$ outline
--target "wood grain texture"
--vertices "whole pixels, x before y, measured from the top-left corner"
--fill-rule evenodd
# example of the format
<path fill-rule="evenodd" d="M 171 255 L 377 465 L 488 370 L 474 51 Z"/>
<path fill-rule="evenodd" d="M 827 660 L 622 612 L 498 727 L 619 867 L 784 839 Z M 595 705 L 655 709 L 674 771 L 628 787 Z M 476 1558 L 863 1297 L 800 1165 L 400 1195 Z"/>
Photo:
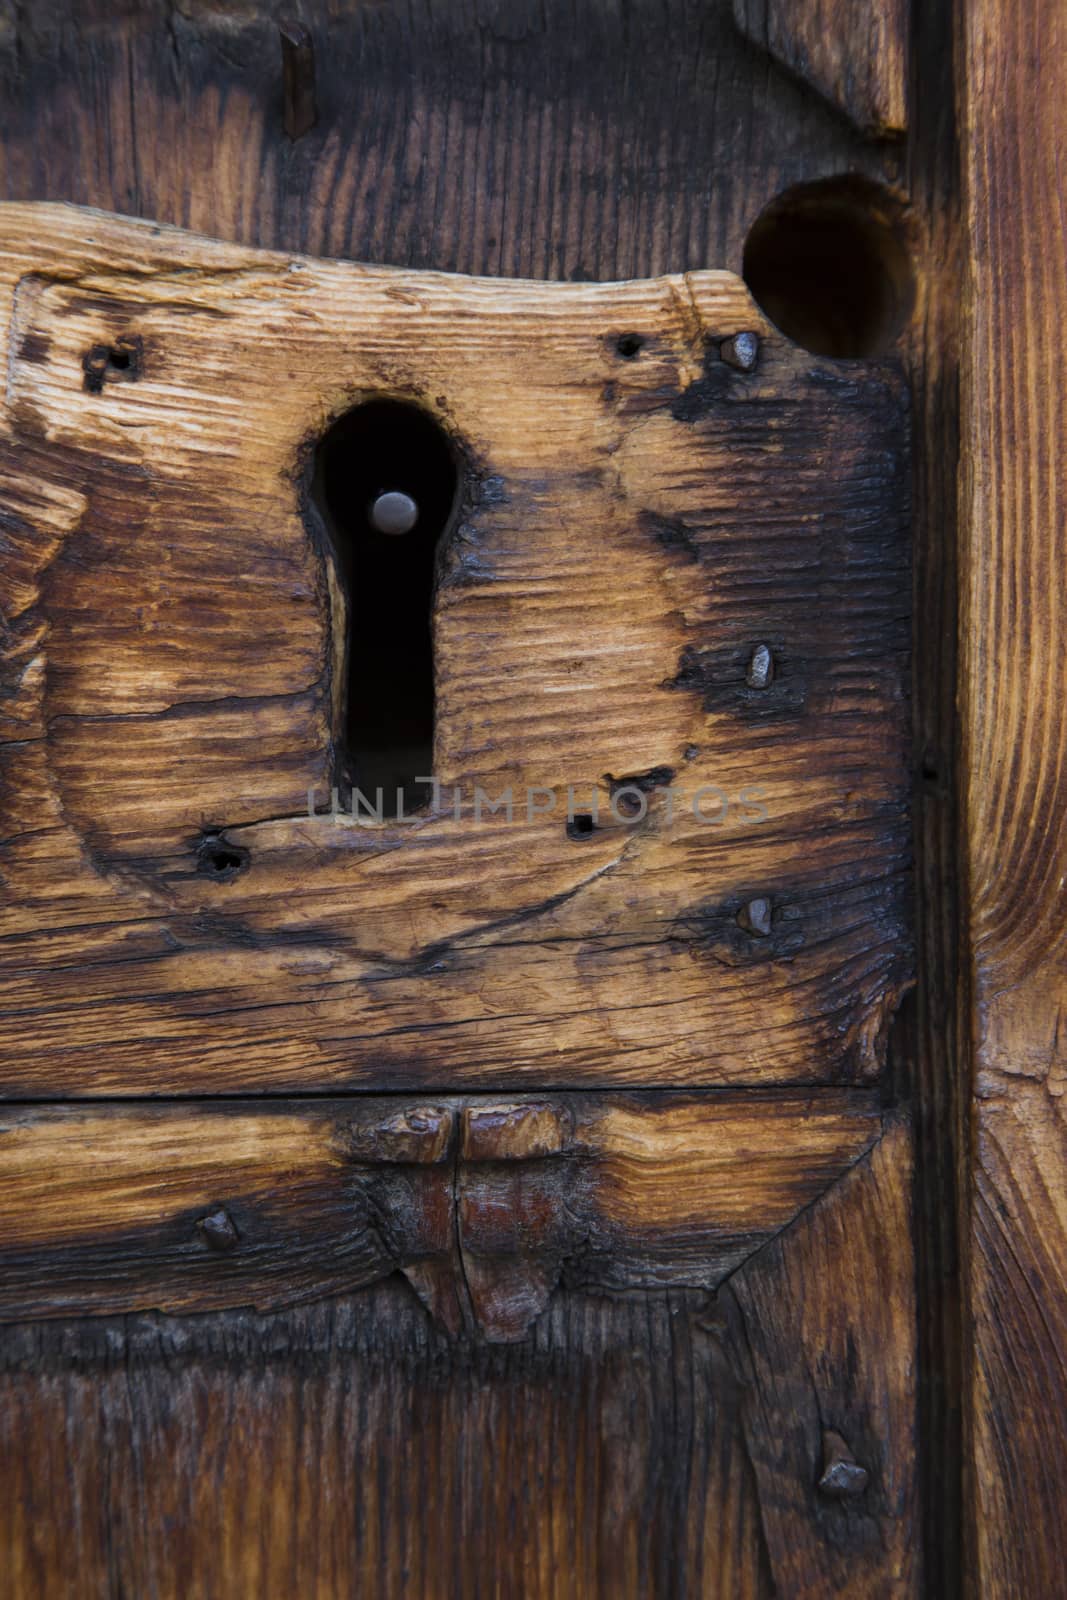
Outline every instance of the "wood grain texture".
<path fill-rule="evenodd" d="M 613 286 L 505 284 L 273 258 L 97 215 L 11 206 L 2 214 L 7 368 L 5 484 L 8 743 L 4 744 L 5 897 L 0 1072 L 8 1092 L 127 1093 L 465 1082 L 646 1084 L 857 1080 L 879 1073 L 888 1023 L 911 972 L 906 931 L 910 865 L 906 719 L 908 454 L 905 394 L 890 364 L 841 365 L 797 351 L 765 324 L 739 281 L 725 273 Z M 353 401 L 381 392 L 417 399 L 460 443 L 467 466 L 462 510 L 440 559 L 434 610 L 438 803 L 420 817 L 371 827 L 308 812 L 308 788 L 330 793 L 345 621 L 321 527 L 302 495 L 307 443 Z M 204 878 L 198 847 L 208 835 L 241 847 L 250 866 L 231 881 Z M 760 330 L 759 366 L 745 375 L 718 358 L 718 344 L 740 326 Z M 138 359 L 93 387 L 84 360 L 125 342 Z M 595 831 L 575 841 L 564 822 L 568 789 L 598 812 Z M 611 798 L 628 781 L 649 792 L 647 814 L 630 823 Z M 753 689 L 746 670 L 759 641 L 774 652 L 773 682 Z M 494 801 L 511 789 L 517 814 L 475 814 L 478 790 Z M 534 789 L 558 796 L 554 814 L 527 808 Z M 753 895 L 767 899 L 765 929 L 745 917 Z M 635 358 L 615 348 L 623 331 L 643 340 Z"/>
<path fill-rule="evenodd" d="M 791 0 L 734 0 L 734 13 L 741 31 L 845 113 L 861 132 L 874 137 L 903 134 L 908 124 L 910 14 L 905 0 Z"/>
<path fill-rule="evenodd" d="M 315 53 L 318 123 L 295 144 L 286 133 L 278 21 L 262 4 L 126 0 L 119 14 L 109 0 L 42 0 L 31 8 L 6 1 L 0 13 L 0 193 L 5 199 L 66 201 L 149 218 L 243 244 L 419 268 L 501 276 L 607 281 L 713 267 L 740 269 L 746 229 L 775 194 L 792 184 L 847 171 L 899 178 L 900 153 L 866 144 L 839 116 L 740 37 L 727 0 L 605 0 L 576 7 L 567 0 L 437 0 L 416 9 L 396 1 L 304 0 L 297 10 Z"/>
<path fill-rule="evenodd" d="M 769 1596 L 806 1570 L 816 1594 L 827 1570 L 822 1524 L 805 1530 L 790 1473 L 819 1473 L 822 1429 L 809 1407 L 797 1457 L 748 1427 L 764 1457 L 762 1510 L 740 1414 L 761 1399 L 727 1337 L 692 1325 L 707 1318 L 703 1294 L 647 1289 L 605 1299 L 559 1290 L 527 1342 L 490 1349 L 437 1335 L 410 1291 L 388 1283 L 360 1294 L 276 1314 L 105 1318 L 4 1328 L 0 1433 L 4 1577 L 19 1596 L 333 1594 Z M 847 170 L 899 180 L 900 151 L 862 141 L 844 120 L 735 32 L 729 1 L 516 5 L 513 0 L 365 6 L 302 4 L 316 44 L 319 124 L 295 144 L 286 137 L 277 27 L 258 5 L 53 4 L 0 3 L 0 184 L 8 199 L 60 199 L 143 215 L 249 245 L 506 276 L 617 279 L 715 266 L 739 269 L 747 226 L 782 187 Z M 775 1323 L 781 1373 L 818 1373 L 818 1355 L 787 1279 Z M 669 1212 L 670 1168 L 653 1182 L 629 1132 L 609 1194 L 622 1213 L 639 1177 L 645 1205 Z M 843 1380 L 847 1415 L 820 1389 L 823 1406 L 866 1457 L 848 1372 L 872 1372 L 862 1337 Z M 396 1153 L 432 1148 L 435 1135 L 396 1128 L 373 1142 Z M 945 415 L 943 392 L 918 379 L 923 428 Z M 233 1251 L 210 1255 L 200 1234 L 191 1240 L 208 1270 L 241 1271 Z M 951 523 L 923 499 L 932 561 Z M 700 1204 L 700 1170 L 687 1171 L 687 1230 Z M 772 1573 L 761 1523 L 771 1517 L 783 1573 Z M 935 607 L 925 649 L 949 635 Z M 902 1462 L 913 1445 L 906 1425 L 894 1435 Z M 505 1162 L 484 1166 L 488 1199 Z M 211 1060 L 208 1017 L 198 1025 L 203 1058 Z M 862 1330 L 867 1301 L 840 1316 Z M 787 1536 L 807 1543 L 803 1559 L 782 1550 Z M 147 1260 L 131 1242 L 120 1269 Z M 861 1552 L 852 1582 L 874 1570 Z M 57 888 L 72 863 L 56 861 Z"/>
<path fill-rule="evenodd" d="M 745 1413 L 748 1445 L 757 1481 L 768 1553 L 780 1594 L 800 1600 L 841 1593 L 886 1600 L 923 1592 L 917 1491 L 915 1325 L 910 1132 L 899 1122 L 864 1160 L 789 1232 L 747 1263 L 722 1293 L 740 1309 L 741 1369 L 748 1371 L 753 1390 Z M 837 1441 L 865 1474 L 842 1486 L 823 1483 L 828 1441 Z"/>
<path fill-rule="evenodd" d="M 0 1313 L 7 1319 L 92 1309 L 103 1312 L 249 1306 L 262 1310 L 345 1292 L 399 1271 L 452 1334 L 477 1329 L 494 1340 L 521 1338 L 559 1283 L 627 1291 L 658 1284 L 712 1287 L 813 1202 L 882 1136 L 882 1112 L 868 1091 L 831 1091 L 802 1096 L 558 1096 L 545 1100 L 328 1101 L 9 1109 L 0 1127 Z M 529 1126 L 557 1128 L 555 1148 L 529 1140 Z"/>
<path fill-rule="evenodd" d="M 775 1592 L 762 1547 L 759 1509 L 739 1418 L 744 1393 L 716 1341 L 693 1327 L 700 1299 L 662 1289 L 633 1300 L 562 1295 L 524 1344 L 495 1349 L 453 1345 L 436 1333 L 411 1295 L 385 1285 L 361 1295 L 268 1318 L 231 1314 L 173 1320 L 146 1317 L 61 1324 L 7 1345 L 0 1383 L 0 1576 L 18 1600 L 74 1600 L 122 1594 L 173 1600 L 360 1596 L 360 1600 L 488 1600 L 492 1597 L 682 1596 L 766 1600 Z M 79 1467 L 72 1479 L 70 1453 L 75 1440 Z"/>
<path fill-rule="evenodd" d="M 969 269 L 964 329 L 961 594 L 964 833 L 968 889 L 968 969 L 974 1066 L 974 1169 L 970 1198 L 969 1275 L 974 1337 L 970 1418 L 972 1525 L 977 1593 L 997 1597 L 1029 1592 L 1062 1593 L 1067 1550 L 1062 1510 L 1067 1461 L 1067 1128 L 1063 1111 L 1065 970 L 1064 875 L 1067 870 L 1067 709 L 1063 693 L 1065 524 L 1062 471 L 1067 435 L 1063 371 L 1067 276 L 1062 149 L 1067 126 L 1063 90 L 1067 75 L 1067 30 L 1061 6 L 1043 3 L 1023 17 L 1010 5 L 975 0 L 958 11 L 962 72 L 960 109 Z"/>
<path fill-rule="evenodd" d="M 411 1596 L 683 1597 L 818 1600 L 838 1591 L 899 1600 L 917 1591 L 912 1272 L 906 1139 L 891 1127 L 885 1139 L 794 1224 L 778 1246 L 757 1253 L 717 1295 L 661 1287 L 630 1298 L 561 1291 L 522 1342 L 494 1349 L 438 1333 L 414 1298 L 392 1285 L 266 1317 L 233 1313 L 173 1319 L 150 1315 L 58 1322 L 10 1333 L 0 1352 L 0 1569 L 21 1600 L 129 1593 L 167 1600 L 234 1595 Z M 818 1489 L 825 1430 L 838 1430 L 870 1477 L 854 1499 L 832 1499 Z"/>
<path fill-rule="evenodd" d="M 968 1158 L 966 1020 L 958 996 L 962 907 L 958 797 L 958 548 L 945 531 L 958 526 L 960 283 L 964 274 L 954 82 L 953 15 L 948 6 L 919 6 L 914 13 L 909 167 L 917 305 L 908 333 L 908 363 L 916 394 L 913 427 L 913 649 L 914 825 L 917 862 L 915 912 L 919 985 L 903 1006 L 891 1048 L 897 1091 L 911 1104 L 916 1145 L 915 1192 L 920 1338 L 918 1359 L 923 1443 L 920 1455 L 926 1584 L 942 1600 L 958 1600 L 965 1579 L 962 1534 L 962 1372 L 964 1314 L 961 1295 L 960 1224 Z"/>

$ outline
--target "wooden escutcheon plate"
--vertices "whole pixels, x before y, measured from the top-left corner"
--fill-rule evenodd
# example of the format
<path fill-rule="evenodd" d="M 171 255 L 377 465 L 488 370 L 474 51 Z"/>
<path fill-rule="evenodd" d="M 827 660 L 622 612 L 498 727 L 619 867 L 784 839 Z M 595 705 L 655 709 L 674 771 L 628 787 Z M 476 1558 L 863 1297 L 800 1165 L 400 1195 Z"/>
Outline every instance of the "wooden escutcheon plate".
<path fill-rule="evenodd" d="M 7 362 L 0 431 L 0 537 L 2 541 L 0 1091 L 10 1095 L 240 1093 L 266 1090 L 843 1084 L 878 1075 L 888 1019 L 911 974 L 907 718 L 909 425 L 903 383 L 891 364 L 828 361 L 798 350 L 764 321 L 739 278 L 723 271 L 607 286 L 478 280 L 283 257 L 70 207 L 0 207 L 0 331 Z M 347 605 L 306 491 L 311 448 L 334 418 L 373 395 L 412 400 L 440 422 L 463 460 L 462 503 L 441 552 L 434 606 L 437 809 L 371 826 L 308 811 L 309 789 L 325 802 L 334 776 Z M 200 869 L 204 839 L 222 840 L 242 869 L 212 879 Z M 758 360 L 745 371 L 723 347 L 741 331 L 758 335 Z M 475 790 L 514 796 L 514 810 L 470 815 Z M 598 820 L 590 832 L 567 828 L 567 787 Z M 640 817 L 612 814 L 620 784 L 638 788 Z"/>

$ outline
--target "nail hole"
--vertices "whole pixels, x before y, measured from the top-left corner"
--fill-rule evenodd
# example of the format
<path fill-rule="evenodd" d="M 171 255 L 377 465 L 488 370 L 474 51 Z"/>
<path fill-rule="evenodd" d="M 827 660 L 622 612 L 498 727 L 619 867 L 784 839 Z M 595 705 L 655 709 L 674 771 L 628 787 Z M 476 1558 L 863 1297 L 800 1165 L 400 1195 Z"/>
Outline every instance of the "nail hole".
<path fill-rule="evenodd" d="M 643 336 L 635 333 L 628 333 L 619 336 L 616 342 L 616 350 L 621 359 L 632 360 L 636 358 L 644 347 L 645 341 Z"/>
<path fill-rule="evenodd" d="M 579 840 L 587 838 L 595 832 L 595 822 L 593 816 L 587 813 L 577 813 L 568 820 L 566 827 L 567 836 L 572 839 Z"/>
<path fill-rule="evenodd" d="M 310 492 L 330 537 L 347 603 L 345 707 L 337 741 L 339 789 L 358 788 L 376 810 L 376 791 L 382 790 L 382 816 L 396 817 L 399 791 L 405 814 L 428 801 L 429 789 L 414 778 L 432 773 L 434 725 L 434 669 L 432 615 L 437 548 L 457 509 L 460 491 L 459 457 L 454 444 L 434 417 L 413 403 L 379 398 L 355 407 L 335 421 L 316 447 Z M 392 507 L 411 501 L 415 516 L 399 522 L 384 515 L 383 502 Z"/>
<path fill-rule="evenodd" d="M 227 880 L 235 876 L 247 866 L 250 859 L 249 852 L 242 847 L 233 845 L 214 834 L 203 839 L 198 848 L 198 870 L 201 875 L 217 880 Z"/>
<path fill-rule="evenodd" d="M 811 353 L 838 358 L 874 357 L 888 350 L 906 320 L 913 300 L 912 272 L 902 237 L 900 206 L 882 185 L 849 175 L 797 186 L 776 197 L 757 219 L 746 238 L 742 274 L 756 302 L 782 333 Z"/>
<path fill-rule="evenodd" d="M 134 381 L 140 377 L 143 351 L 141 338 L 134 336 L 124 336 L 111 345 L 103 344 L 94 345 L 82 358 L 85 391 L 92 393 L 100 393 L 109 378 L 125 381 Z"/>

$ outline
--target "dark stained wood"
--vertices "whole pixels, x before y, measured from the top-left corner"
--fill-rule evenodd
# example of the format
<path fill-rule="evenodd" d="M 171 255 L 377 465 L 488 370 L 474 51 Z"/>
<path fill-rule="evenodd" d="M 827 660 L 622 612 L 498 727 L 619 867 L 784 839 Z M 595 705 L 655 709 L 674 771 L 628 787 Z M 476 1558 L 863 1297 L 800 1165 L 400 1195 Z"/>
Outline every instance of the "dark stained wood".
<path fill-rule="evenodd" d="M 911 18 L 906 0 L 759 0 L 734 0 L 734 14 L 742 31 L 846 114 L 861 132 L 873 137 L 905 133 L 908 123 L 909 31 Z"/>
<path fill-rule="evenodd" d="M 775 1591 L 763 1549 L 755 1485 L 739 1421 L 745 1393 L 716 1339 L 696 1328 L 700 1298 L 659 1289 L 637 1299 L 561 1294 L 529 1340 L 512 1347 L 456 1346 L 437 1333 L 405 1289 L 384 1288 L 263 1319 L 235 1313 L 170 1320 L 151 1316 L 64 1324 L 6 1340 L 0 1383 L 0 1548 L 7 1591 L 23 1600 L 74 1600 L 122 1594 L 167 1600 L 360 1596 L 360 1600 L 490 1600 L 491 1596 L 604 1597 L 690 1596 L 720 1600 L 769 1600 Z"/>
<path fill-rule="evenodd" d="M 150 1315 L 57 1324 L 7 1336 L 0 1379 L 0 1545 L 20 1600 L 103 1593 L 289 1596 L 293 1593 L 437 1597 L 471 1595 L 768 1597 L 818 1600 L 842 1590 L 895 1600 L 918 1593 L 912 1291 L 906 1137 L 897 1127 L 775 1245 L 753 1256 L 719 1296 L 657 1288 L 631 1298 L 560 1292 L 523 1342 L 494 1350 L 437 1333 L 412 1296 L 391 1286 L 262 1319 L 249 1313 L 170 1319 Z M 862 1494 L 830 1497 L 818 1487 L 826 1429 L 838 1430 L 870 1477 Z M 78 1479 L 71 1480 L 71 1441 L 77 1441 Z"/>
<path fill-rule="evenodd" d="M 277 259 L 92 214 L 13 207 L 0 214 L 0 277 L 10 286 L 0 331 L 13 349 L 4 417 L 6 696 L 12 728 L 1 781 L 7 822 L 0 1074 L 9 1093 L 128 1093 L 473 1083 L 699 1084 L 870 1080 L 881 1070 L 888 1022 L 912 974 L 906 927 L 911 868 L 905 707 L 908 475 L 906 395 L 890 364 L 847 367 L 797 350 L 764 322 L 737 278 L 710 272 L 636 286 L 516 285 Z M 354 400 L 379 392 L 417 397 L 459 441 L 469 465 L 460 518 L 441 552 L 434 610 L 437 799 L 423 815 L 367 826 L 307 809 L 329 806 L 346 624 L 340 579 L 300 491 L 306 441 Z M 749 373 L 720 360 L 718 343 L 739 327 L 759 333 L 759 360 Z M 100 392 L 82 380 L 85 351 L 119 352 Z M 203 850 L 236 845 L 244 870 L 204 874 Z M 598 825 L 576 840 L 565 821 L 569 792 Z M 770 682 L 748 682 L 758 644 L 774 657 Z M 479 812 L 479 791 L 493 805 L 510 792 L 516 814 Z M 643 341 L 633 356 L 617 347 L 624 329 Z M 614 803 L 628 786 L 636 817 Z"/>
<path fill-rule="evenodd" d="M 960 288 L 963 272 L 953 70 L 953 15 L 948 5 L 920 5 L 914 12 L 909 173 L 919 303 L 908 333 L 908 366 L 913 376 L 913 597 L 912 704 L 914 746 L 912 811 L 916 852 L 915 934 L 920 982 L 902 1008 L 891 1049 L 897 1091 L 911 1104 L 916 1147 L 915 1192 L 919 1303 L 919 1380 L 923 1421 L 920 1458 L 926 1584 L 942 1600 L 957 1600 L 964 1580 L 962 1537 L 962 1328 L 959 1235 L 962 1188 L 967 1185 L 967 1098 L 957 990 L 961 909 L 957 784 L 957 541 L 946 532 L 958 526 Z"/>
<path fill-rule="evenodd" d="M 724 1317 L 733 1301 L 740 1310 L 740 1325 L 732 1328 L 753 1388 L 745 1414 L 747 1442 L 759 1488 L 764 1534 L 779 1593 L 799 1600 L 849 1592 L 874 1600 L 919 1593 L 922 1566 L 917 1489 L 913 1264 L 909 1241 L 912 1223 L 910 1133 L 899 1123 L 830 1194 L 742 1269 L 722 1292 Z M 840 1471 L 849 1458 L 864 1474 Z M 839 1472 L 826 1481 L 835 1458 Z"/>
<path fill-rule="evenodd" d="M 310 131 L 318 119 L 314 46 L 310 32 L 302 23 L 284 19 L 279 24 L 279 33 L 282 55 L 285 129 L 290 138 L 296 140 Z"/>
<path fill-rule="evenodd" d="M 412 267 L 514 277 L 613 280 L 718 266 L 739 272 L 746 229 L 771 198 L 790 184 L 851 170 L 882 178 L 900 173 L 900 153 L 868 145 L 831 110 L 740 36 L 728 0 L 643 0 L 574 6 L 562 0 L 442 0 L 426 7 L 311 0 L 293 8 L 315 46 L 319 123 L 295 144 L 286 136 L 277 15 L 258 4 L 126 0 L 119 15 L 110 0 L 49 0 L 31 7 L 13 5 L 0 36 L 0 195 L 7 199 L 69 201 L 138 216 L 249 245 Z"/>
<path fill-rule="evenodd" d="M 1067 859 L 1067 704 L 1063 690 L 1065 551 L 1063 463 L 1067 445 L 1064 381 L 1067 237 L 1064 233 L 1067 37 L 1061 6 L 1041 3 L 1024 15 L 995 0 L 974 0 L 957 12 L 968 281 L 963 323 L 961 523 L 961 697 L 967 936 L 963 951 L 973 1063 L 971 1118 L 973 1163 L 967 1195 L 968 1289 L 973 1331 L 969 1395 L 970 1542 L 976 1595 L 1063 1593 L 1067 1540 L 1063 1513 L 1067 1455 L 1067 1126 L 1062 1092 L 1067 1054 L 1062 1023 L 1067 996 L 1063 899 Z M 1027 41 L 1042 39 L 1039 57 Z"/>

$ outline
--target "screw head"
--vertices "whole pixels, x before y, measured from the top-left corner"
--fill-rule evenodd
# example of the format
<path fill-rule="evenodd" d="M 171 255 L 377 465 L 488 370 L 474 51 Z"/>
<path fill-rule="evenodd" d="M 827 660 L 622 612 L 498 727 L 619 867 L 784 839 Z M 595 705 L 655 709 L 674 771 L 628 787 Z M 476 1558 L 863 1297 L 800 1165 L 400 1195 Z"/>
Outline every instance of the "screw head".
<path fill-rule="evenodd" d="M 376 531 L 391 536 L 405 535 L 413 529 L 418 519 L 419 511 L 417 503 L 410 495 L 400 491 L 388 491 L 379 495 L 373 502 L 370 512 L 370 521 Z"/>
<path fill-rule="evenodd" d="M 755 370 L 759 352 L 759 340 L 757 335 L 750 331 L 742 331 L 724 340 L 720 347 L 720 355 L 722 360 L 739 371 L 747 373 Z"/>

